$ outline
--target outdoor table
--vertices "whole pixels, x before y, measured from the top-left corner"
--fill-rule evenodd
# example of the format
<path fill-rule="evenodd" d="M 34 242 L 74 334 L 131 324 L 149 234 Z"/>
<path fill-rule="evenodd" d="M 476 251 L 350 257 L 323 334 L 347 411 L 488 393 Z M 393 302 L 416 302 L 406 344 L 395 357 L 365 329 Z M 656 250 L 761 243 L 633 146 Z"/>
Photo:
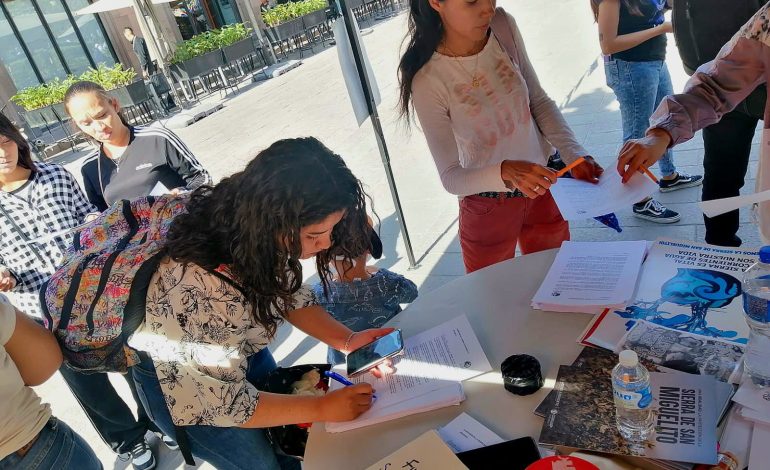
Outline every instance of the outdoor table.
<path fill-rule="evenodd" d="M 416 334 L 462 314 L 467 316 L 493 368 L 491 372 L 463 382 L 466 398 L 462 404 L 341 433 L 326 433 L 322 422 L 312 426 L 305 454 L 304 469 L 363 469 L 400 448 L 426 431 L 445 425 L 462 412 L 466 412 L 507 440 L 527 436 L 537 439 L 544 420 L 532 413 L 554 384 L 559 365 L 572 363 L 582 347 L 575 341 L 592 317 L 585 314 L 534 311 L 530 306 L 531 300 L 552 263 L 558 250 L 549 250 L 500 263 L 457 279 L 419 298 L 387 325 L 402 329 L 405 336 Z M 523 353 L 531 355 L 539 360 L 546 380 L 544 388 L 527 397 L 515 396 L 503 388 L 500 365 L 507 356 Z"/>

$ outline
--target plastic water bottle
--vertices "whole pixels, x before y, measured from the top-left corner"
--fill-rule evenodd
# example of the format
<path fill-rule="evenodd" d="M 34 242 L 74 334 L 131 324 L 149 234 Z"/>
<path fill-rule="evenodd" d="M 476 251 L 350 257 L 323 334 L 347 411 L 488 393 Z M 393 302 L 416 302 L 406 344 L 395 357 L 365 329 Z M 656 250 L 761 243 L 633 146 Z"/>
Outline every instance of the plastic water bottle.
<path fill-rule="evenodd" d="M 742 283 L 743 299 L 745 318 L 751 330 L 744 360 L 744 369 L 755 384 L 766 387 L 770 386 L 770 246 L 765 246 L 760 249 L 760 261 L 751 266 L 745 273 Z"/>
<path fill-rule="evenodd" d="M 644 366 L 640 364 L 636 352 L 629 350 L 623 350 L 619 356 L 619 364 L 615 366 L 612 372 L 612 378 L 614 401 L 616 409 L 616 424 L 621 435 L 629 441 L 644 441 L 653 429 L 653 416 L 651 408 L 652 396 L 650 385 L 649 373 Z"/>

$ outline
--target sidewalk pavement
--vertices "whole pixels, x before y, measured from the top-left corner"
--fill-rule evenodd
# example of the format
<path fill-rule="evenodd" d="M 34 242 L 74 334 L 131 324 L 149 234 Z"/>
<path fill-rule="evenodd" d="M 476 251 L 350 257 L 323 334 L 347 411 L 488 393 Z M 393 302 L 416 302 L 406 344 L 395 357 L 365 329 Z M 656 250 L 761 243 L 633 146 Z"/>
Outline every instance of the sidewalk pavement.
<path fill-rule="evenodd" d="M 373 33 L 363 36 L 383 99 L 379 109 L 393 169 L 418 266 L 410 269 L 370 121 L 357 128 L 334 47 L 305 59 L 302 66 L 276 79 L 242 87 L 242 93 L 222 100 L 225 108 L 177 132 L 217 180 L 243 168 L 257 152 L 280 138 L 314 135 L 344 158 L 372 198 L 385 248 L 383 258 L 376 265 L 402 273 L 416 282 L 422 293 L 433 290 L 464 274 L 457 233 L 457 199 L 443 190 L 418 124 L 408 128 L 398 116 L 396 72 L 402 38 L 406 30 L 406 14 L 375 25 Z M 621 124 L 618 105 L 611 90 L 606 87 L 593 18 L 585 0 L 503 0 L 498 3 L 515 15 L 542 85 L 562 108 L 565 118 L 588 151 L 607 169 L 611 169 L 621 143 Z M 571 224 L 572 239 L 584 241 L 654 239 L 661 236 L 692 240 L 704 240 L 703 220 L 696 204 L 700 197 L 699 187 L 656 196 L 663 203 L 682 214 L 682 222 L 664 226 L 634 218 L 630 207 L 617 213 L 624 232 L 618 233 L 591 220 Z M 40 388 L 44 400 L 51 402 L 56 415 L 64 419 L 88 439 L 107 468 L 126 468 L 128 464 L 120 461 L 102 443 L 58 376 Z M 326 346 L 285 324 L 270 347 L 280 365 L 324 361 Z M 702 174 L 702 139 L 698 136 L 675 150 L 675 164 L 685 172 Z M 668 62 L 675 90 L 681 90 L 686 80 L 673 40 L 669 40 Z M 756 229 L 749 221 L 749 212 L 744 210 L 740 234 L 747 246 L 759 246 Z M 160 453 L 159 468 L 182 468 L 182 457 L 163 448 Z M 82 159 L 69 159 L 67 165 L 77 176 Z M 132 401 L 124 381 L 114 381 L 127 401 Z M 753 192 L 755 169 L 752 163 L 751 176 L 743 192 Z M 317 282 L 312 264 L 306 264 L 306 279 Z M 758 145 L 754 146 L 752 160 L 757 160 Z"/>

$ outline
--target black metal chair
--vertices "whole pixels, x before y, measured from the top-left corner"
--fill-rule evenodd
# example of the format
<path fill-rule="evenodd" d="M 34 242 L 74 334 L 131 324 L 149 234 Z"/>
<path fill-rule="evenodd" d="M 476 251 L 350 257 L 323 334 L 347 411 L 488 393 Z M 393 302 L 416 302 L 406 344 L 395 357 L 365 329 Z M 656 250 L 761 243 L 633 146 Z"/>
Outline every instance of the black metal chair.
<path fill-rule="evenodd" d="M 301 59 L 303 56 L 303 51 L 302 38 L 305 34 L 305 29 L 302 18 L 296 18 L 280 24 L 272 28 L 275 40 L 281 54 L 284 58 L 288 57 L 288 53 L 293 50 L 298 50 Z"/>
<path fill-rule="evenodd" d="M 305 30 L 305 36 L 312 49 L 313 44 L 319 41 L 323 45 L 326 40 L 329 40 L 333 37 L 330 30 L 326 9 L 313 12 L 303 16 L 302 18 Z"/>

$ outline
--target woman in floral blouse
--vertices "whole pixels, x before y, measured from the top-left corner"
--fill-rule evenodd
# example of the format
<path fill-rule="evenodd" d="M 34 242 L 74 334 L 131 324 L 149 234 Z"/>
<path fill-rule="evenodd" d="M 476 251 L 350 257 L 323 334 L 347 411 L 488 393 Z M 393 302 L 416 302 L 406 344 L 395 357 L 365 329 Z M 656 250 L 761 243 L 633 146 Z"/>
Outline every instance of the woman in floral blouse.
<path fill-rule="evenodd" d="M 283 320 L 345 353 L 368 343 L 392 329 L 375 329 L 354 333 L 318 306 L 310 288 L 302 284 L 301 260 L 315 257 L 320 278 L 330 279 L 328 248 L 338 245 L 344 253 L 369 242 L 363 189 L 341 158 L 312 138 L 279 141 L 260 153 L 246 168 L 212 187 L 199 188 L 191 194 L 187 214 L 177 217 L 169 233 L 166 257 L 151 280 L 146 297 L 146 321 L 129 343 L 152 356 L 134 369 L 140 398 L 159 427 L 174 436 L 174 426 L 183 426 L 193 455 L 220 468 L 299 468 L 298 461 L 277 456 L 260 428 L 302 422 L 351 420 L 370 408 L 373 390 L 365 383 L 316 397 L 273 394 L 259 391 L 254 384 L 276 365 L 267 347 Z"/>

